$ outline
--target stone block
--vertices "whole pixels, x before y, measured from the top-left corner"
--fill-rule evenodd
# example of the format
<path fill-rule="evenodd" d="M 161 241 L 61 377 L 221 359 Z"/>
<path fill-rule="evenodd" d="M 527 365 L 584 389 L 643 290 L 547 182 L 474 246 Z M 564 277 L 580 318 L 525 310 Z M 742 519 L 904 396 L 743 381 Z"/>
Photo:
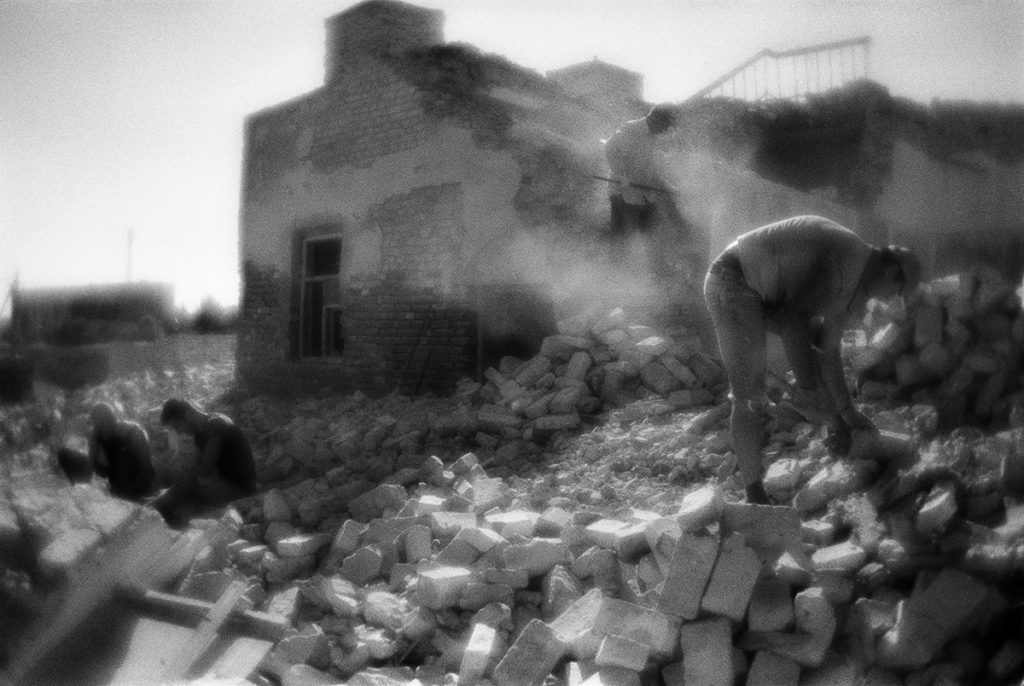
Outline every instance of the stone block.
<path fill-rule="evenodd" d="M 352 519 L 346 519 L 338 531 L 332 543 L 329 558 L 335 557 L 339 560 L 353 553 L 359 547 L 363 533 L 367 530 L 367 525 Z"/>
<path fill-rule="evenodd" d="M 551 359 L 543 355 L 537 355 L 522 365 L 516 372 L 514 376 L 514 380 L 523 387 L 530 387 L 537 383 L 537 381 L 552 369 L 552 364 Z"/>
<path fill-rule="evenodd" d="M 572 513 L 560 507 L 548 507 L 541 515 L 537 523 L 535 531 L 537 535 L 549 537 L 559 536 L 565 528 L 572 524 Z"/>
<path fill-rule="evenodd" d="M 699 613 L 701 600 L 718 556 L 719 541 L 717 537 L 683 534 L 679 539 L 672 554 L 671 561 L 666 573 L 658 606 L 665 613 L 688 620 L 695 619 Z"/>
<path fill-rule="evenodd" d="M 278 583 L 292 580 L 311 572 L 316 562 L 312 556 L 302 557 L 281 557 L 271 552 L 267 552 L 260 563 L 269 583 Z"/>
<path fill-rule="evenodd" d="M 568 647 L 558 637 L 553 629 L 539 620 L 534 619 L 527 624 L 494 669 L 491 677 L 497 686 L 540 686 L 565 654 Z"/>
<path fill-rule="evenodd" d="M 580 686 L 641 686 L 641 679 L 638 673 L 629 669 L 609 666 L 600 669 L 592 674 L 580 683 Z"/>
<path fill-rule="evenodd" d="M 722 513 L 724 505 L 721 490 L 717 485 L 710 484 L 685 495 L 675 516 L 675 518 L 683 532 L 691 532 L 718 521 Z"/>
<path fill-rule="evenodd" d="M 700 684 L 704 686 L 732 686 L 734 679 L 731 627 L 727 619 L 716 618 L 684 624 L 680 631 L 680 641 L 685 684 Z"/>
<path fill-rule="evenodd" d="M 816 572 L 828 572 L 851 576 L 864 565 L 867 560 L 867 553 L 865 549 L 850 540 L 818 549 L 810 556 Z"/>
<path fill-rule="evenodd" d="M 746 546 L 744 536 L 740 534 L 732 534 L 723 540 L 719 550 L 719 554 L 703 597 L 701 601 L 701 609 L 706 612 L 728 618 L 738 622 L 742 620 L 761 569 L 761 560 L 753 550 Z"/>
<path fill-rule="evenodd" d="M 450 566 L 468 566 L 475 562 L 482 554 L 472 544 L 463 539 L 461 540 L 456 537 L 436 555 L 435 561 L 439 564 Z"/>
<path fill-rule="evenodd" d="M 459 683 L 466 684 L 478 683 L 487 673 L 492 658 L 499 644 L 495 629 L 485 624 L 479 623 L 474 625 L 459 668 Z"/>
<path fill-rule="evenodd" d="M 678 622 L 662 612 L 622 600 L 604 597 L 601 601 L 601 605 L 593 624 L 593 633 L 600 637 L 612 634 L 622 636 L 626 636 L 649 647 L 654 658 L 664 659 L 673 654 L 678 634 Z"/>
<path fill-rule="evenodd" d="M 342 576 L 360 586 L 370 582 L 381 574 L 383 562 L 383 555 L 380 547 L 373 545 L 361 547 L 342 561 L 340 572 Z"/>
<path fill-rule="evenodd" d="M 430 609 L 437 610 L 450 607 L 458 607 L 460 598 L 464 589 L 470 582 L 473 575 L 471 570 L 460 567 L 441 566 L 436 568 L 421 571 L 417 579 L 416 598 L 420 604 Z"/>
<path fill-rule="evenodd" d="M 723 507 L 721 516 L 723 531 L 743 534 L 747 547 L 764 552 L 779 551 L 801 541 L 801 521 L 798 512 L 792 507 L 748 504 L 742 503 L 725 503 Z"/>
<path fill-rule="evenodd" d="M 571 605 L 548 623 L 561 641 L 570 646 L 575 646 L 578 642 L 591 633 L 601 608 L 604 597 L 600 589 L 595 588 L 590 590 L 574 601 Z"/>
<path fill-rule="evenodd" d="M 271 522 L 267 527 L 263 537 L 264 541 L 275 548 L 279 541 L 292 536 L 298 534 L 298 529 L 289 523 L 285 522 Z"/>
<path fill-rule="evenodd" d="M 524 543 L 518 544 L 511 544 L 504 548 L 502 555 L 505 567 L 509 569 L 524 569 L 531 577 L 545 574 L 558 564 L 570 565 L 573 559 L 570 549 L 560 539 L 546 538 L 535 538 Z"/>
<path fill-rule="evenodd" d="M 752 631 L 780 632 L 789 630 L 792 626 L 794 621 L 794 607 L 789 584 L 779 579 L 763 578 L 756 583 L 751 597 L 747 618 L 747 626 Z"/>
<path fill-rule="evenodd" d="M 650 653 L 649 647 L 623 636 L 613 635 L 607 635 L 602 639 L 594 662 L 599 668 L 612 667 L 619 667 L 638 672 L 646 666 Z"/>
<path fill-rule="evenodd" d="M 882 636 L 877 645 L 878 662 L 882 667 L 901 668 L 918 668 L 929 663 L 962 626 L 985 602 L 988 592 L 985 585 L 963 572 L 950 568 L 943 568 L 927 587 L 918 587 L 900 609 L 895 626 Z"/>
<path fill-rule="evenodd" d="M 799 664 L 788 659 L 778 656 L 766 651 L 758 651 L 755 656 L 746 679 L 746 686 L 799 686 L 801 669 Z"/>

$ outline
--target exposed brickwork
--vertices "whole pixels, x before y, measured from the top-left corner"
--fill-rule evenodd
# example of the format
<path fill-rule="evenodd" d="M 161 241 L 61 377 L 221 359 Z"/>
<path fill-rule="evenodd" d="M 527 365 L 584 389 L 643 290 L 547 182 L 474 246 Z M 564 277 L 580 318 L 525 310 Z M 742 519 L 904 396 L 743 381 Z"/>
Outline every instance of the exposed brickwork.
<path fill-rule="evenodd" d="M 413 87 L 397 78 L 392 70 L 382 61 L 365 56 L 355 60 L 336 76 L 331 85 L 318 96 L 323 102 L 316 115 L 309 159 L 319 171 L 346 165 L 366 166 L 378 157 L 415 148 L 426 140 L 428 123 L 421 106 L 421 96 Z"/>
<path fill-rule="evenodd" d="M 380 229 L 382 237 L 382 273 L 398 278 L 407 284 L 441 288 L 452 293 L 456 279 L 461 283 L 460 256 L 464 233 L 462 218 L 462 192 L 460 184 L 445 184 L 438 186 L 424 187 L 390 198 L 371 210 L 368 221 Z"/>
<path fill-rule="evenodd" d="M 289 286 L 287 276 L 274 268 L 263 267 L 247 260 L 243 266 L 242 289 L 236 357 L 236 372 L 241 382 L 264 387 L 276 385 L 275 377 L 281 376 L 288 361 L 288 310 Z"/>
<path fill-rule="evenodd" d="M 443 41 L 443 15 L 441 11 L 393 1 L 372 0 L 360 4 L 330 19 L 327 24 L 328 40 L 327 81 L 332 81 L 337 74 L 354 55 L 367 53 L 376 54 L 388 54 L 439 43 Z"/>

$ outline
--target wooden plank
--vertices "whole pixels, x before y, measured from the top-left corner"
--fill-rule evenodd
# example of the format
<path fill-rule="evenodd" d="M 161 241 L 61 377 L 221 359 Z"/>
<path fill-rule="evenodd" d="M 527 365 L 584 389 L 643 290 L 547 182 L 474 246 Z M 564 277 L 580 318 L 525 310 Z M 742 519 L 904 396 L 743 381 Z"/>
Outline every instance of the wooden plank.
<path fill-rule="evenodd" d="M 120 587 L 119 595 L 141 607 L 168 612 L 175 616 L 189 619 L 206 617 L 213 607 L 213 603 L 168 593 L 133 587 Z M 274 641 L 280 640 L 292 626 L 288 619 L 280 615 L 250 610 L 241 610 L 236 608 L 228 617 L 228 621 L 235 627 L 248 634 Z"/>
<path fill-rule="evenodd" d="M 190 640 L 166 665 L 162 675 L 166 679 L 179 679 L 185 677 L 192 668 L 206 652 L 217 638 L 219 631 L 245 592 L 245 584 L 240 581 L 233 581 L 194 632 Z"/>
<path fill-rule="evenodd" d="M 134 571 L 148 568 L 173 546 L 174 540 L 170 531 L 159 517 L 146 517 L 119 535 L 104 548 L 101 553 L 74 571 L 66 583 L 66 587 L 44 612 L 44 617 L 34 624 L 42 629 L 14 649 L 6 673 L 0 669 L 0 683 L 17 683 L 53 650 L 100 606 L 112 599 L 115 587 Z"/>
<path fill-rule="evenodd" d="M 249 637 L 236 637 L 230 641 L 216 661 L 203 675 L 204 679 L 246 678 L 255 670 L 276 642 L 272 641 Z"/>

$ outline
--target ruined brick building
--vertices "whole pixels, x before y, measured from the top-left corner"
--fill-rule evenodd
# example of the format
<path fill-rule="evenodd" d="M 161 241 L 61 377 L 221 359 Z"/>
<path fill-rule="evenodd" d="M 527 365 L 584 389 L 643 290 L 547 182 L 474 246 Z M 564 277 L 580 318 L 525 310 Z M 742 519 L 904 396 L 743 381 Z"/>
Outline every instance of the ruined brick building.
<path fill-rule="evenodd" d="M 608 186 L 598 178 L 608 174 L 601 143 L 625 120 L 645 114 L 641 75 L 595 60 L 542 75 L 466 45 L 444 43 L 442 13 L 393 0 L 368 0 L 327 20 L 325 83 L 314 91 L 256 113 L 247 119 L 240 238 L 243 289 L 237 359 L 239 380 L 255 387 L 331 386 L 375 391 L 449 391 L 461 375 L 475 376 L 506 354 L 529 357 L 560 316 L 609 296 L 656 304 L 671 319 L 679 293 L 608 266 Z M 1011 136 L 1009 156 L 988 154 L 1007 127 L 979 133 L 951 153 L 916 123 L 934 132 L 936 113 L 896 103 L 877 84 L 859 83 L 817 101 L 779 102 L 769 107 L 719 98 L 695 99 L 679 105 L 682 122 L 668 155 L 685 214 L 702 233 L 710 257 L 744 230 L 793 214 L 812 213 L 833 217 L 873 241 L 898 238 L 928 252 L 938 230 L 952 246 L 961 231 L 973 230 L 971 212 L 984 210 L 995 248 L 1021 232 L 1021 141 Z M 942 255 L 928 254 L 932 271 L 945 264 Z"/>

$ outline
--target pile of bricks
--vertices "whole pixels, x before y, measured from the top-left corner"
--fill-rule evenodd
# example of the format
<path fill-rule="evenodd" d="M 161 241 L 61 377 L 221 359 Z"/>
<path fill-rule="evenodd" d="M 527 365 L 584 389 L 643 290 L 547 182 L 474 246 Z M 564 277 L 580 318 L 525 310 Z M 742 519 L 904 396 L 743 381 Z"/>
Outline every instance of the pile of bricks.
<path fill-rule="evenodd" d="M 1007 406 L 1006 398 L 1019 392 L 1022 386 L 1021 371 L 1024 360 L 1024 312 L 1015 285 L 990 268 L 981 267 L 966 272 L 937 279 L 923 285 L 904 307 L 894 303 L 875 303 L 866 316 L 863 332 L 846 346 L 847 359 L 853 371 L 862 380 L 861 393 L 865 399 L 888 399 L 901 397 L 935 397 L 943 426 L 957 426 L 977 421 L 1006 420 Z"/>
<path fill-rule="evenodd" d="M 658 335 L 648 326 L 629 324 L 624 310 L 617 308 L 598 318 L 579 316 L 558 322 L 559 333 L 543 339 L 539 354 L 524 362 L 506 357 L 498 368 L 487 369 L 484 387 L 464 387 L 463 392 L 478 393 L 484 403 L 478 412 L 481 431 L 510 439 L 523 438 L 543 443 L 558 431 L 577 429 L 583 417 L 597 413 L 607 406 L 618 407 L 637 400 L 663 398 L 671 408 L 683 410 L 712 404 L 725 388 L 725 375 L 716 360 L 702 352 L 700 339 L 693 335 L 670 337 Z"/>
<path fill-rule="evenodd" d="M 992 624 L 1010 608 L 994 577 L 966 560 L 986 546 L 1001 548 L 1024 533 L 1024 513 L 991 530 L 966 518 L 946 456 L 936 447 L 923 461 L 868 490 L 859 467 L 827 463 L 815 474 L 771 475 L 771 490 L 781 497 L 787 488 L 792 506 L 758 506 L 724 501 L 720 487 L 710 484 L 688 492 L 671 515 L 633 509 L 610 516 L 553 496 L 542 511 L 530 510 L 503 480 L 490 477 L 472 452 L 447 465 L 433 456 L 416 472 L 380 485 L 349 503 L 349 519 L 310 531 L 298 526 L 300 502 L 293 491 L 273 490 L 245 505 L 236 540 L 201 555 L 178 592 L 211 599 L 237 578 L 248 578 L 252 604 L 289 619 L 294 627 L 267 659 L 285 684 L 451 684 L 529 685 L 710 684 L 728 685 L 1002 683 L 1024 671 L 1024 643 L 1019 628 L 993 642 Z"/>

